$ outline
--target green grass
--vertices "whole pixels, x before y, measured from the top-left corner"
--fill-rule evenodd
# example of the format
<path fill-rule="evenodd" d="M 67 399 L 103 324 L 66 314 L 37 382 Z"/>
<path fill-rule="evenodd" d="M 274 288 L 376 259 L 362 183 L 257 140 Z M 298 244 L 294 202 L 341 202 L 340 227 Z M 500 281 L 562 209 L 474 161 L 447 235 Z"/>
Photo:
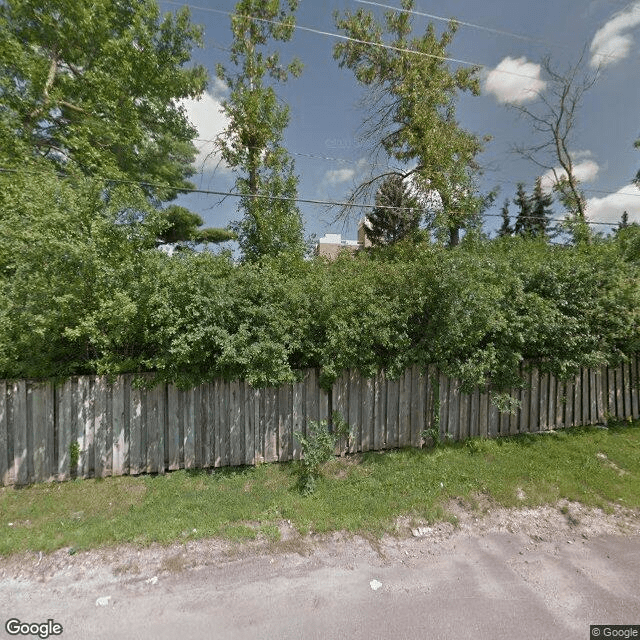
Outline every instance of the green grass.
<path fill-rule="evenodd" d="M 473 440 L 425 450 L 411 449 L 336 459 L 325 464 L 314 494 L 304 497 L 299 490 L 300 463 L 293 463 L 211 471 L 181 471 L 162 476 L 124 477 L 0 489 L 0 555 L 29 550 L 46 552 L 65 547 L 77 550 L 127 542 L 141 545 L 215 537 L 241 541 L 263 537 L 271 542 L 279 540 L 278 523 L 287 519 L 300 533 L 342 530 L 375 536 L 394 531 L 397 517 L 407 516 L 423 523 L 449 519 L 447 504 L 456 497 L 473 504 L 480 495 L 494 504 L 508 507 L 553 504 L 562 498 L 610 510 L 614 504 L 635 509 L 640 508 L 640 423 L 603 429 L 582 428 L 541 435 L 526 435 L 495 440 Z"/>

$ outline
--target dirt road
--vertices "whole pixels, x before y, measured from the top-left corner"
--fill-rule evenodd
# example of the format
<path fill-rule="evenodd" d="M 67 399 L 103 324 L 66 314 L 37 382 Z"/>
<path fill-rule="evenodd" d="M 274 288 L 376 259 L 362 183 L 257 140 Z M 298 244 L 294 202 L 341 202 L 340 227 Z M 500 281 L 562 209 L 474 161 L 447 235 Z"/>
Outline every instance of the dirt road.
<path fill-rule="evenodd" d="M 67 549 L 45 556 L 30 554 L 0 561 L 0 637 L 11 637 L 4 628 L 8 619 L 44 624 L 49 619 L 63 627 L 61 638 L 72 639 L 276 639 L 448 639 L 459 638 L 588 640 L 590 624 L 640 624 L 640 514 L 620 511 L 612 516 L 567 504 L 549 508 L 508 511 L 498 509 L 481 518 L 460 509 L 460 527 L 443 524 L 425 528 L 398 523 L 403 535 L 374 542 L 341 534 L 301 538 L 283 522 L 283 541 L 239 546 L 215 541 L 195 541 L 166 548 L 137 549 L 128 547 L 70 555 Z"/>

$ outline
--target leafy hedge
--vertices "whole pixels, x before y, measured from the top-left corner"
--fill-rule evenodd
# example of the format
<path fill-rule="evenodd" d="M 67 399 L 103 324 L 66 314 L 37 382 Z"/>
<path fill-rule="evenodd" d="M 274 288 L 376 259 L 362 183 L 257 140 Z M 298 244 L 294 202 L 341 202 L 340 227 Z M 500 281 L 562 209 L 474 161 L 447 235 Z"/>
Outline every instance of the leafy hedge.
<path fill-rule="evenodd" d="M 135 192 L 112 192 L 108 199 L 89 184 L 67 189 L 61 181 L 45 177 L 5 181 L 0 198 L 0 378 L 66 376 L 73 373 L 155 371 L 159 378 L 190 385 L 218 377 L 247 379 L 256 386 L 275 385 L 294 379 L 299 368 L 320 367 L 324 384 L 329 384 L 343 368 L 354 367 L 369 375 L 382 366 L 395 375 L 409 365 L 434 363 L 471 386 L 489 379 L 498 389 L 515 385 L 523 359 L 563 377 L 580 367 L 615 361 L 639 349 L 640 269 L 640 230 L 631 226 L 614 237 L 575 247 L 553 246 L 540 241 L 517 238 L 468 240 L 454 251 L 435 245 L 402 245 L 329 262 L 319 259 L 236 265 L 228 254 L 182 252 L 171 257 L 154 249 L 160 223 L 151 211 L 144 219 L 125 213 L 142 207 Z"/>

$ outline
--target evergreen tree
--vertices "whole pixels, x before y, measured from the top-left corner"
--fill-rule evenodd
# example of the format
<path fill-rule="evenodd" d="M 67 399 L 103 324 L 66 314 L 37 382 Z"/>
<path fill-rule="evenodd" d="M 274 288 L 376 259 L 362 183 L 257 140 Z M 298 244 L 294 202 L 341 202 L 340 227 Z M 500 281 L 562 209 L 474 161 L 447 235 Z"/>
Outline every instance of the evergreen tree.
<path fill-rule="evenodd" d="M 365 234 L 374 246 L 394 243 L 413 234 L 418 230 L 422 214 L 422 210 L 417 199 L 400 175 L 394 174 L 383 181 L 376 194 L 376 206 L 367 216 L 369 224 L 365 228 Z"/>
<path fill-rule="evenodd" d="M 523 183 L 518 183 L 516 196 L 514 199 L 514 203 L 518 208 L 518 212 L 516 218 L 514 230 L 515 235 L 526 236 L 531 235 L 532 227 L 532 213 L 531 200 L 525 191 Z"/>
<path fill-rule="evenodd" d="M 502 220 L 502 225 L 498 232 L 498 237 L 512 236 L 514 231 L 510 224 L 509 205 L 510 200 L 506 199 L 501 210 Z"/>
<path fill-rule="evenodd" d="M 629 225 L 629 219 L 628 212 L 625 210 L 622 215 L 621 220 L 619 224 L 618 229 L 623 229 L 628 227 Z"/>
<path fill-rule="evenodd" d="M 177 244 L 178 246 L 203 244 L 207 243 L 216 244 L 235 239 L 235 234 L 227 229 L 219 228 L 201 228 L 205 222 L 200 216 L 181 206 L 171 205 L 161 212 L 162 217 L 167 225 L 159 235 L 157 244 Z"/>
<path fill-rule="evenodd" d="M 550 218 L 552 214 L 551 206 L 553 202 L 553 196 L 544 192 L 541 183 L 541 178 L 537 177 L 531 201 L 531 212 L 532 218 L 529 230 L 529 234 L 534 237 L 546 237 Z"/>

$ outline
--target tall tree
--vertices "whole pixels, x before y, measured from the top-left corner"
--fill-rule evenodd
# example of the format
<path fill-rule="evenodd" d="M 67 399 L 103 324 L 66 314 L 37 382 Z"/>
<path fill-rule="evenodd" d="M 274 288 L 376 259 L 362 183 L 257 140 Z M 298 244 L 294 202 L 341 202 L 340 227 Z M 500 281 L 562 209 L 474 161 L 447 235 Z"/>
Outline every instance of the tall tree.
<path fill-rule="evenodd" d="M 629 225 L 629 219 L 628 212 L 625 210 L 622 215 L 618 226 L 618 230 L 627 228 Z"/>
<path fill-rule="evenodd" d="M 563 70 L 556 67 L 548 56 L 541 61 L 541 66 L 547 79 L 546 89 L 538 94 L 538 99 L 532 106 L 512 105 L 531 125 L 534 131 L 539 137 L 539 141 L 533 145 L 515 147 L 518 152 L 541 168 L 552 173 L 555 181 L 554 189 L 558 194 L 559 199 L 570 215 L 574 232 L 582 237 L 588 230 L 586 224 L 586 200 L 580 187 L 576 172 L 575 150 L 572 149 L 578 111 L 586 92 L 595 84 L 597 73 L 584 72 L 584 60 L 582 56 L 577 63 Z"/>
<path fill-rule="evenodd" d="M 510 223 L 509 206 L 510 201 L 506 199 L 501 210 L 502 224 L 498 232 L 498 237 L 512 236 L 514 231 L 514 230 Z"/>
<path fill-rule="evenodd" d="M 531 215 L 532 217 L 530 231 L 532 236 L 541 238 L 547 236 L 549 220 L 552 214 L 551 206 L 553 202 L 553 195 L 545 192 L 542 187 L 541 177 L 537 177 L 533 193 L 531 199 Z"/>
<path fill-rule="evenodd" d="M 437 194 L 438 206 L 437 224 L 445 233 L 451 246 L 459 243 L 459 232 L 476 216 L 482 205 L 482 199 L 475 196 L 474 176 L 477 170 L 475 157 L 481 149 L 481 142 L 475 136 L 461 128 L 456 120 L 455 105 L 458 92 L 466 91 L 478 96 L 480 89 L 477 68 L 460 68 L 452 72 L 446 63 L 447 51 L 457 29 L 454 20 L 438 38 L 431 23 L 421 36 L 411 37 L 413 0 L 402 0 L 402 10 L 386 12 L 384 23 L 379 25 L 372 13 L 360 9 L 355 13 L 336 14 L 336 26 L 351 39 L 338 42 L 334 48 L 334 56 L 340 66 L 351 69 L 360 83 L 369 89 L 367 100 L 368 112 L 364 127 L 365 138 L 371 141 L 375 152 L 381 152 L 410 169 L 400 173 L 404 178 L 412 174 L 421 192 Z M 389 173 L 384 173 L 373 176 L 357 188 L 350 198 L 351 203 L 368 195 Z"/>
<path fill-rule="evenodd" d="M 399 175 L 391 175 L 383 180 L 376 194 L 376 207 L 367 215 L 368 223 L 365 227 L 365 234 L 374 246 L 379 245 L 391 244 L 408 237 L 418 231 L 422 214 L 422 208 L 417 198 L 411 189 Z"/>
<path fill-rule="evenodd" d="M 192 48 L 201 43 L 201 29 L 191 25 L 187 8 L 161 17 L 155 0 L 120 1 L 116 0 L 49 0 L 45 3 L 31 0 L 4 0 L 0 5 L 0 156 L 3 162 L 23 165 L 25 161 L 44 160 L 63 173 L 106 177 L 147 183 L 144 191 L 154 204 L 174 198 L 181 188 L 188 187 L 196 151 L 191 141 L 197 134 L 179 103 L 180 99 L 200 96 L 206 85 L 206 71 L 201 65 L 189 66 Z"/>
<path fill-rule="evenodd" d="M 519 183 L 517 186 L 517 192 L 513 202 L 518 208 L 514 229 L 515 235 L 526 236 L 532 236 L 533 222 L 531 199 L 526 192 L 523 183 Z"/>
<path fill-rule="evenodd" d="M 263 51 L 270 40 L 288 41 L 293 33 L 298 0 L 240 0 L 237 4 L 231 22 L 233 37 L 230 58 L 234 71 L 219 65 L 216 74 L 230 89 L 229 97 L 221 104 L 230 124 L 217 141 L 223 161 L 237 174 L 235 188 L 241 195 L 239 209 L 244 216 L 234 226 L 245 261 L 259 261 L 263 256 L 290 253 L 302 255 L 304 251 L 303 230 L 300 212 L 295 203 L 298 179 L 294 172 L 294 163 L 283 145 L 283 135 L 289 121 L 289 108 L 281 103 L 274 89 L 274 84 L 300 75 L 303 67 L 297 58 L 286 64 L 281 63 L 279 53 Z"/>

